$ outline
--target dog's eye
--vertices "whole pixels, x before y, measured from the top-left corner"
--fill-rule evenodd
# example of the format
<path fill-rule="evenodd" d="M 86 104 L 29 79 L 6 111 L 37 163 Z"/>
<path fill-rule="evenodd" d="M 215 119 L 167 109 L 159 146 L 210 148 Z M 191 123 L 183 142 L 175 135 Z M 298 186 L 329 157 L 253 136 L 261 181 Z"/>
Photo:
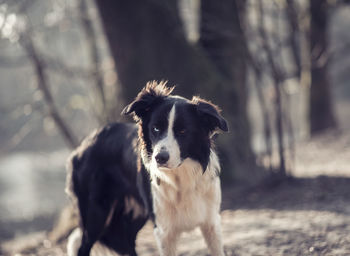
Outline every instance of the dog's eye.
<path fill-rule="evenodd" d="M 179 129 L 179 134 L 184 135 L 186 133 L 186 129 L 181 129 L 180 131 Z"/>
<path fill-rule="evenodd" d="M 159 133 L 160 131 L 161 130 L 157 127 L 155 126 L 154 125 L 152 129 L 154 133 Z"/>

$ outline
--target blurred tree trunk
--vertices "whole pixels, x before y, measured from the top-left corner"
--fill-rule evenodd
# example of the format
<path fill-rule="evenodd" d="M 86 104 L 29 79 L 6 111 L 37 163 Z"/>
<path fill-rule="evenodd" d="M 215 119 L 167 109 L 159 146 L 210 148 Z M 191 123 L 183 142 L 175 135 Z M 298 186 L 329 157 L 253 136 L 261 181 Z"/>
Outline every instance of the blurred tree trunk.
<path fill-rule="evenodd" d="M 290 46 L 292 55 L 295 65 L 295 73 L 299 81 L 301 78 L 302 66 L 301 67 L 300 45 L 300 29 L 299 27 L 297 3 L 293 0 L 286 0 L 286 5 L 287 3 L 285 10 L 286 10 L 287 22 L 290 28 L 290 33 L 289 31 L 288 39 Z"/>
<path fill-rule="evenodd" d="M 116 64 L 119 79 L 122 85 L 122 95 L 126 101 L 131 101 L 148 80 L 169 80 L 169 84 L 175 84 L 179 86 L 177 92 L 187 97 L 191 97 L 201 91 L 201 96 L 211 100 L 222 107 L 224 116 L 228 119 L 231 131 L 219 144 L 223 149 L 226 169 L 231 170 L 239 163 L 245 162 L 255 163 L 251 159 L 253 155 L 250 144 L 250 134 L 246 110 L 246 74 L 244 37 L 238 16 L 239 11 L 235 0 L 226 0 L 222 3 L 206 1 L 202 2 L 201 38 L 198 46 L 192 45 L 187 41 L 180 18 L 176 0 L 163 1 L 159 0 L 135 0 L 131 1 L 113 0 L 96 0 L 113 57 Z"/>
<path fill-rule="evenodd" d="M 222 160 L 228 161 L 227 165 L 231 165 L 239 163 L 245 165 L 253 160 L 253 155 L 250 142 L 250 129 L 247 114 L 247 92 L 246 81 L 247 67 L 246 63 L 247 49 L 241 22 L 244 20 L 246 0 L 224 0 L 220 1 L 202 0 L 201 2 L 200 45 L 218 73 L 224 78 L 225 84 L 225 90 L 216 92 L 220 104 L 228 115 L 225 116 L 229 119 L 231 133 L 230 140 L 226 139 L 220 143 L 225 143 L 225 152 L 221 155 L 226 158 Z M 231 145 L 240 145 L 233 147 Z"/>
<path fill-rule="evenodd" d="M 177 1 L 175 0 L 166 1 L 158 0 L 134 0 L 130 1 L 114 0 L 96 0 L 112 55 L 115 61 L 119 79 L 122 85 L 121 92 L 125 100 L 131 101 L 148 80 L 169 80 L 169 84 L 176 84 L 181 92 L 188 96 L 192 95 L 197 92 L 196 87 L 198 85 L 212 90 L 212 85 L 220 86 L 220 78 L 215 75 L 211 70 L 210 64 L 200 54 L 198 50 L 189 46 L 185 36 L 180 18 L 178 14 Z"/>
<path fill-rule="evenodd" d="M 267 61 L 268 65 L 271 70 L 271 77 L 273 81 L 274 94 L 275 98 L 274 102 L 275 114 L 275 125 L 277 140 L 279 160 L 279 175 L 282 177 L 286 177 L 286 169 L 284 151 L 284 136 L 283 121 L 282 98 L 282 94 L 281 89 L 283 82 L 285 79 L 285 75 L 281 66 L 274 56 L 274 53 L 268 41 L 268 37 L 266 32 L 265 17 L 265 12 L 262 0 L 258 1 L 258 8 L 259 10 L 257 18 L 259 24 L 258 29 L 259 34 L 262 40 L 262 48 L 266 54 Z"/>
<path fill-rule="evenodd" d="M 311 74 L 310 97 L 309 120 L 310 118 L 310 134 L 314 135 L 325 130 L 336 127 L 336 122 L 333 110 L 333 105 L 328 70 L 328 40 L 327 35 L 328 15 L 327 11 L 328 5 L 327 0 L 310 0 L 310 14 L 311 18 L 310 23 L 310 42 L 311 64 Z"/>
<path fill-rule="evenodd" d="M 107 113 L 107 103 L 105 95 L 105 91 L 102 73 L 100 69 L 100 62 L 101 58 L 99 53 L 97 39 L 95 31 L 93 26 L 93 22 L 89 14 L 88 5 L 86 0 L 80 0 L 78 9 L 83 30 L 86 40 L 88 50 L 88 54 L 89 62 L 91 67 L 89 67 L 91 75 L 97 96 L 96 99 L 97 106 L 95 106 L 97 114 L 96 116 L 99 122 L 103 124 L 108 123 L 109 119 L 109 113 Z"/>

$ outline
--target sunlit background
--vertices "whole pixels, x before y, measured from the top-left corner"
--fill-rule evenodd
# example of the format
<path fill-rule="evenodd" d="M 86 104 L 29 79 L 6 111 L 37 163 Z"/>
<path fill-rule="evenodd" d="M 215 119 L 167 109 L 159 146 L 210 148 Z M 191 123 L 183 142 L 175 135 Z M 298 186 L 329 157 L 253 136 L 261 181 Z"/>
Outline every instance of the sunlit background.
<path fill-rule="evenodd" d="M 0 243 L 34 232 L 51 229 L 62 208 L 68 203 L 64 190 L 65 182 L 65 163 L 70 151 L 92 130 L 112 121 L 125 121 L 119 114 L 122 108 L 130 99 L 125 91 L 129 90 L 123 79 L 119 79 L 118 67 L 122 66 L 112 53 L 96 3 L 91 0 L 0 0 Z M 245 158 L 261 168 L 275 172 L 281 167 L 279 146 L 283 147 L 286 173 L 298 177 L 325 175 L 350 176 L 348 160 L 350 153 L 350 6 L 347 1 L 327 1 L 327 48 L 317 60 L 318 66 L 326 63 L 324 71 L 329 75 L 328 97 L 331 101 L 331 111 L 336 124 L 325 129 L 328 133 L 324 136 L 310 132 L 310 95 L 312 55 L 317 53 L 317 46 L 310 52 L 310 22 L 309 1 L 291 1 L 277 0 L 271 1 L 239 0 L 238 4 L 244 38 L 247 48 L 245 77 L 246 103 L 244 111 L 247 115 L 249 126 L 249 144 L 254 156 Z M 201 2 L 196 0 L 172 1 L 178 6 L 187 45 L 194 48 L 200 46 L 201 36 Z M 231 171 L 224 175 L 233 179 L 246 180 L 251 176 L 238 168 L 247 164 L 232 165 L 226 143 L 221 141 L 223 162 Z M 190 90 L 179 81 L 164 73 L 163 79 L 178 85 L 176 93 L 188 95 L 192 91 L 209 99 L 213 90 L 197 84 Z M 227 108 L 231 103 L 220 101 L 226 97 L 213 95 L 211 99 L 223 108 L 223 113 L 233 124 L 236 112 Z M 281 98 L 282 146 L 278 138 L 276 99 L 278 92 Z M 234 41 L 236 35 L 217 24 L 208 36 L 215 36 L 215 30 L 221 36 L 227 34 Z M 218 52 L 213 49 L 210 58 L 215 59 L 226 53 Z M 332 149 L 333 155 L 324 150 L 324 146 L 318 147 L 320 141 Z M 132 92 L 137 91 L 145 84 L 134 84 Z M 290 3 L 297 9 L 289 17 Z M 316 139 L 317 144 L 307 144 L 311 138 Z M 275 79 L 275 70 L 281 74 L 281 78 Z M 236 127 L 231 126 L 231 132 L 235 135 Z M 295 31 L 290 24 L 297 22 Z M 136 33 L 141 33 L 144 28 L 140 27 Z M 194 71 L 182 69 L 182 73 Z M 148 80 L 143 76 L 139 81 Z M 229 78 L 238 78 L 236 74 Z M 153 79 L 160 79 L 159 74 Z M 260 23 L 263 16 L 264 24 Z M 312 166 L 304 165 L 311 162 Z M 138 76 L 137 69 L 134 76 Z"/>

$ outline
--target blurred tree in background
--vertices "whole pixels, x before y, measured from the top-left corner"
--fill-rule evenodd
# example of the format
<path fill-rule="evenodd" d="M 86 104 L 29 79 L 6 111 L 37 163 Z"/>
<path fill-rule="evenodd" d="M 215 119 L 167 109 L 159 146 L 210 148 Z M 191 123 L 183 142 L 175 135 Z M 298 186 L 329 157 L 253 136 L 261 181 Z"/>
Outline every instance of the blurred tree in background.
<path fill-rule="evenodd" d="M 223 114 L 229 121 L 231 133 L 218 138 L 220 154 L 224 165 L 224 175 L 228 178 L 237 177 L 251 179 L 257 163 L 278 171 L 283 176 L 287 175 L 293 158 L 293 144 L 303 127 L 309 127 L 311 135 L 337 126 L 329 67 L 331 58 L 329 22 L 335 9 L 348 1 L 307 1 L 287 0 L 283 1 L 227 0 L 219 1 L 201 0 L 142 0 L 127 1 L 115 0 L 79 0 L 68 2 L 62 0 L 42 1 L 2 1 L 0 3 L 0 22 L 2 50 L 0 66 L 5 69 L 28 67 L 23 74 L 33 74 L 35 79 L 33 92 L 22 105 L 30 117 L 35 111 L 44 117 L 43 126 L 57 129 L 69 147 L 74 148 L 91 128 L 121 119 L 119 112 L 125 104 L 131 101 L 148 80 L 168 80 L 170 85 L 177 85 L 176 93 L 189 97 L 198 95 L 211 100 L 223 108 Z M 11 140 L 14 145 L 31 133 L 29 127 L 25 125 Z M 260 142 L 256 143 L 257 133 Z M 4 95 L 2 101 L 6 102 Z"/>
<path fill-rule="evenodd" d="M 310 40 L 311 72 L 310 95 L 310 109 L 309 113 L 310 123 L 310 132 L 312 136 L 318 133 L 337 126 L 333 108 L 333 100 L 331 94 L 331 88 L 328 68 L 330 56 L 329 55 L 329 42 L 328 33 L 329 15 L 328 13 L 331 6 L 326 0 L 310 0 Z"/>
<path fill-rule="evenodd" d="M 40 166 L 50 178 L 42 182 L 42 173 L 25 166 L 22 171 L 34 179 L 20 178 L 15 191 L 26 182 L 34 186 L 38 184 L 49 184 L 43 189 L 50 190 L 44 209 L 46 214 L 53 200 L 58 210 L 65 202 L 63 190 L 64 182 L 63 166 L 66 154 L 94 129 L 113 121 L 127 121 L 119 115 L 123 107 L 132 100 L 148 80 L 168 80 L 170 85 L 177 85 L 175 93 L 188 97 L 199 95 L 220 106 L 230 125 L 230 133 L 218 137 L 217 141 L 223 172 L 223 182 L 230 185 L 232 181 L 258 181 L 270 174 L 278 178 L 286 178 L 293 167 L 295 142 L 332 129 L 343 129 L 342 119 L 350 119 L 347 110 L 350 106 L 349 68 L 350 64 L 349 0 L 223 0 L 219 1 L 203 0 L 71 0 L 0 0 L 0 152 L 4 159 L 12 154 L 32 152 L 46 159 L 57 151 L 64 152 L 59 160 L 55 160 L 61 176 L 53 176 L 52 167 Z M 16 232 L 9 221 L 7 231 L 0 233 L 0 238 Z M 44 205 L 41 200 L 36 204 L 29 202 L 34 213 L 38 205 Z M 36 161 L 32 154 L 28 154 L 29 163 Z M 13 169 L 6 167 L 10 181 Z M 7 212 L 10 217 L 17 211 L 13 208 Z M 37 200 L 37 191 L 33 188 L 33 194 Z"/>
<path fill-rule="evenodd" d="M 240 21 L 240 14 L 244 16 L 244 10 L 240 11 L 237 1 L 228 0 L 217 2 L 206 0 L 201 2 L 199 38 L 198 42 L 190 42 L 186 37 L 176 0 L 168 1 L 122 1 L 98 0 L 96 2 L 100 12 L 104 27 L 114 59 L 122 87 L 123 97 L 126 101 L 131 101 L 146 82 L 150 80 L 169 80 L 170 85 L 178 85 L 177 93 L 182 94 L 188 97 L 198 94 L 220 105 L 224 110 L 224 115 L 228 120 L 232 131 L 228 139 L 221 140 L 222 152 L 228 169 L 233 168 L 234 164 L 240 164 L 255 163 L 250 142 L 250 133 L 246 108 L 247 97 L 246 80 L 246 68 L 245 57 L 246 45 Z M 241 2 L 241 8 L 244 8 L 245 2 Z"/>

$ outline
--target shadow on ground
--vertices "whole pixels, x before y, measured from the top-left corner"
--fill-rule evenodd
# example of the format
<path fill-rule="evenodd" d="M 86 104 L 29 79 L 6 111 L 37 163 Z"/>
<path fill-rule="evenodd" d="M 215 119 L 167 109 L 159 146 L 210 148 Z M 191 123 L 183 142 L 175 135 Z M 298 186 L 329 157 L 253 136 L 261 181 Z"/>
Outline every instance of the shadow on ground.
<path fill-rule="evenodd" d="M 330 211 L 342 213 L 350 213 L 350 178 L 340 177 L 319 176 L 314 178 L 288 178 L 284 180 L 275 180 L 274 178 L 268 179 L 258 186 L 246 188 L 239 186 L 239 185 L 224 189 L 223 196 L 223 203 L 222 207 L 224 210 L 229 209 L 233 210 L 244 209 L 256 209 L 293 210 L 303 210 L 326 211 Z"/>

